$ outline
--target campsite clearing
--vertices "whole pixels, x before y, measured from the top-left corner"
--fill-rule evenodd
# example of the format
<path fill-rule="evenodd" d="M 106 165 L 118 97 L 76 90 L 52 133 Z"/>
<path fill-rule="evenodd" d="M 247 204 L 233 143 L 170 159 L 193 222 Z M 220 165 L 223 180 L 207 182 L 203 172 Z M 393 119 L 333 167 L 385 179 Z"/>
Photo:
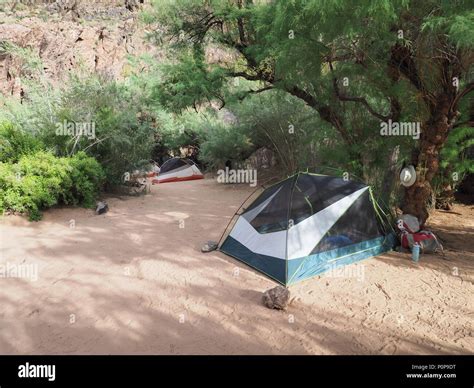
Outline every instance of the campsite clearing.
<path fill-rule="evenodd" d="M 422 255 L 419 264 L 411 263 L 409 255 L 392 252 L 345 267 L 344 271 L 329 272 L 291 287 L 292 300 L 287 311 L 270 310 L 261 305 L 262 292 L 277 284 L 242 263 L 219 252 L 201 253 L 199 248 L 206 240 L 217 240 L 233 214 L 253 189 L 243 185 L 223 185 L 207 179 L 153 186 L 151 194 L 141 197 L 107 198 L 110 211 L 97 217 L 92 210 L 64 208 L 45 211 L 42 222 L 32 223 L 18 216 L 5 217 L 0 224 L 1 248 L 0 264 L 8 265 L 38 265 L 38 279 L 1 278 L 0 311 L 0 354 L 353 354 L 466 354 L 474 352 L 474 342 L 472 329 L 474 262 L 472 243 L 474 236 L 473 207 L 455 205 L 453 212 L 436 212 L 430 221 L 445 244 L 445 258 L 435 255 Z"/>

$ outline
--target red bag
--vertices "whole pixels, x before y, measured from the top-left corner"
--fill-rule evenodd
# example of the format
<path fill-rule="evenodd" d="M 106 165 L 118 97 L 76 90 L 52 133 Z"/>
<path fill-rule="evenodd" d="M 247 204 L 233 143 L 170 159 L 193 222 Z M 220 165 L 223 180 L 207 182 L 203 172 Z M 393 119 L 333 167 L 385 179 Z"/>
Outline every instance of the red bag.
<path fill-rule="evenodd" d="M 433 253 L 442 250 L 443 248 L 433 233 L 428 231 L 421 231 L 417 233 L 413 233 L 403 232 L 401 235 L 401 241 L 402 247 L 406 249 L 411 249 L 417 243 L 420 247 L 420 252 L 425 253 Z"/>

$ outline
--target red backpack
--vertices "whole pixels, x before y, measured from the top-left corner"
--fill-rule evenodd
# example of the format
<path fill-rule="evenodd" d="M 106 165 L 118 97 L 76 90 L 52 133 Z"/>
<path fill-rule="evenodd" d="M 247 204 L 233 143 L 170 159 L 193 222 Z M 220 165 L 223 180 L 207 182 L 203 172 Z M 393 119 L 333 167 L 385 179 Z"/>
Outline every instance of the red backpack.
<path fill-rule="evenodd" d="M 420 246 L 420 252 L 425 253 L 432 253 L 443 250 L 443 248 L 436 237 L 432 232 L 423 230 L 416 233 L 410 233 L 406 231 L 402 231 L 401 238 L 401 244 L 403 248 L 411 250 L 414 245 L 417 244 Z"/>
<path fill-rule="evenodd" d="M 420 252 L 425 253 L 431 253 L 444 250 L 443 248 L 434 234 L 430 231 L 420 230 L 420 225 L 418 220 L 415 216 L 408 214 L 402 214 L 397 221 L 397 226 L 401 233 L 400 238 L 402 247 L 411 250 L 416 243 L 420 246 Z"/>

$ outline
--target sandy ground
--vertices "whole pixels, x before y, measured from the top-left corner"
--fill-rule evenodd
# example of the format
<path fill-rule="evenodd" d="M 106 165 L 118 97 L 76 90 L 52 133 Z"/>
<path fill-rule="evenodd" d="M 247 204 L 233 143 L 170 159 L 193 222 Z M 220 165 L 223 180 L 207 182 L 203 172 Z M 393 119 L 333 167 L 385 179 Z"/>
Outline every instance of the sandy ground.
<path fill-rule="evenodd" d="M 5 217 L 1 223 L 1 249 L 0 264 L 13 266 L 35 264 L 38 269 L 38 279 L 34 281 L 34 272 L 27 278 L 0 278 L 0 354 L 352 354 L 465 354 L 474 352 L 473 326 L 474 234 L 474 208 L 457 205 L 452 212 L 436 212 L 431 223 L 445 242 L 446 256 L 423 255 L 419 264 L 411 263 L 409 255 L 393 252 L 346 267 L 344 273 L 327 274 L 291 287 L 293 300 L 287 312 L 266 309 L 261 303 L 261 293 L 276 283 L 220 252 L 200 254 L 200 246 L 209 239 L 217 240 L 234 212 L 251 191 L 248 187 L 222 185 L 207 180 L 154 185 L 151 194 L 137 198 L 109 198 L 110 212 L 96 217 L 93 211 L 84 209 L 56 209 L 45 212 L 44 221 L 31 223 L 20 217 Z"/>

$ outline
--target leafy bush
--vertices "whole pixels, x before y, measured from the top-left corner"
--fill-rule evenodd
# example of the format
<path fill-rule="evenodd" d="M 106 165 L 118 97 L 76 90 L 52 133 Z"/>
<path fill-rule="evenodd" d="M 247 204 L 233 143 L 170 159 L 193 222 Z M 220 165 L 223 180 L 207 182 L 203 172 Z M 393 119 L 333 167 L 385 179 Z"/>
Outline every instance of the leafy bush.
<path fill-rule="evenodd" d="M 466 175 L 470 173 L 474 173 L 474 163 L 472 159 L 469 155 L 470 150 L 474 147 L 474 128 L 465 126 L 459 126 L 452 130 L 445 145 L 440 154 L 440 167 L 439 172 L 433 180 L 433 196 L 431 206 L 435 206 L 449 211 L 451 205 L 454 200 L 454 192 L 456 191 Z"/>
<path fill-rule="evenodd" d="M 33 154 L 22 156 L 17 163 L 0 163 L 0 210 L 10 210 L 21 213 L 27 213 L 31 221 L 41 219 L 41 209 L 47 208 L 59 203 L 70 204 L 80 204 L 91 207 L 104 178 L 104 173 L 97 161 L 82 152 L 70 158 L 59 158 L 48 152 L 40 151 Z"/>
<path fill-rule="evenodd" d="M 69 186 L 67 165 L 63 159 L 57 159 L 51 154 L 41 151 L 34 154 L 21 157 L 18 163 L 9 165 L 1 172 L 5 174 L 0 179 L 2 186 L 2 201 L 4 209 L 11 210 L 22 213 L 28 213 L 31 220 L 37 220 L 41 218 L 40 209 L 52 206 L 58 203 L 60 196 L 64 194 L 64 186 Z"/>
<path fill-rule="evenodd" d="M 25 133 L 34 133 L 46 149 L 53 151 L 56 156 L 71 156 L 80 151 L 85 151 L 102 165 L 106 174 L 108 183 L 115 184 L 121 183 L 121 178 L 125 172 L 129 172 L 150 159 L 155 141 L 156 126 L 154 122 L 155 116 L 147 102 L 147 86 L 142 84 L 145 77 L 131 78 L 121 82 L 116 82 L 103 75 L 92 75 L 79 72 L 70 76 L 70 79 L 59 87 L 54 88 L 46 82 L 36 82 L 32 79 L 28 85 L 28 93 L 21 105 L 15 99 L 0 96 L 0 103 L 4 109 L 0 110 L 0 121 L 8 120 Z"/>
<path fill-rule="evenodd" d="M 81 204 L 85 207 L 93 207 L 100 188 L 104 184 L 106 177 L 104 171 L 99 163 L 93 158 L 88 156 L 82 151 L 76 154 L 72 157 L 68 159 L 71 170 L 70 176 L 72 183 L 70 188 L 64 201 L 66 203 Z"/>
<path fill-rule="evenodd" d="M 455 184 L 460 183 L 465 174 L 470 173 L 474 173 L 474 165 L 472 159 L 467 154 L 470 148 L 474 147 L 474 128 L 465 126 L 461 126 L 453 129 L 450 134 L 444 148 L 441 152 L 441 163 L 440 161 L 441 172 L 456 173 L 457 175 L 457 179 L 453 181 L 451 176 L 451 183 Z"/>
<path fill-rule="evenodd" d="M 143 111 L 144 107 L 141 103 L 140 91 L 135 90 L 133 85 L 117 83 L 99 76 L 83 77 L 72 77 L 70 81 L 62 91 L 60 102 L 56 104 L 54 116 L 50 122 L 44 121 L 40 123 L 39 130 L 45 143 L 54 148 L 59 156 L 72 155 L 82 150 L 95 158 L 103 167 L 107 177 L 107 182 L 113 184 L 121 184 L 121 178 L 125 172 L 131 171 L 144 162 L 149 160 L 153 146 L 155 129 L 152 124 L 152 116 Z M 94 136 L 90 137 L 81 134 L 58 136 L 56 132 L 58 126 L 62 123 L 88 123 L 94 126 Z"/>
<path fill-rule="evenodd" d="M 202 142 L 200 155 L 203 161 L 213 168 L 221 168 L 225 163 L 228 160 L 239 163 L 248 158 L 255 147 L 251 142 L 248 136 L 237 128 L 233 128 L 232 126 L 223 124 L 210 127 L 206 132 L 204 141 Z"/>
<path fill-rule="evenodd" d="M 0 162 L 17 162 L 21 156 L 40 150 L 43 147 L 40 141 L 30 134 L 17 128 L 12 123 L 4 122 L 0 124 Z"/>

